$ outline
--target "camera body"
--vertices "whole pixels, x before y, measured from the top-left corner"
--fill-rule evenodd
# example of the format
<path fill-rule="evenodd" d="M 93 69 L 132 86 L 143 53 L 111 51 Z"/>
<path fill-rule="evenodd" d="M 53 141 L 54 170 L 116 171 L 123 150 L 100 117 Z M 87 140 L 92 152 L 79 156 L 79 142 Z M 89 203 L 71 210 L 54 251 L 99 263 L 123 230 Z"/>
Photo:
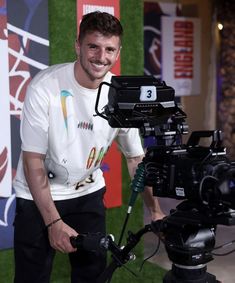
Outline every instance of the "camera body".
<path fill-rule="evenodd" d="M 186 144 L 182 144 L 182 135 L 188 134 L 188 127 L 185 120 L 187 116 L 175 101 L 175 92 L 173 88 L 158 80 L 151 76 L 113 76 L 110 84 L 104 82 L 100 85 L 97 98 L 96 109 L 97 114 L 107 120 L 111 127 L 119 128 L 139 128 L 140 132 L 143 137 L 154 136 L 156 140 L 156 145 L 148 148 L 144 159 L 145 169 L 145 184 L 153 187 L 153 192 L 155 196 L 179 199 L 185 199 L 193 201 L 196 206 L 211 211 L 216 214 L 225 213 L 231 209 L 235 209 L 235 162 L 229 161 L 226 155 L 226 150 L 222 145 L 222 134 L 220 130 L 208 131 L 197 131 L 192 133 Z M 97 110 L 103 83 L 109 86 L 108 103 L 104 108 L 104 112 L 102 114 Z M 210 143 L 207 147 L 200 145 L 201 139 L 209 139 Z"/>
<path fill-rule="evenodd" d="M 185 145 L 173 146 L 154 146 L 148 148 L 144 161 L 145 165 L 146 181 L 147 185 L 153 186 L 153 191 L 155 196 L 172 198 L 177 199 L 187 199 L 206 204 L 212 208 L 220 208 L 225 207 L 235 209 L 235 164 L 227 159 L 225 149 L 221 145 L 221 132 L 217 131 L 217 135 L 215 135 L 216 131 L 206 131 L 204 132 L 193 132 L 189 141 L 193 140 L 195 136 L 202 135 L 210 135 L 215 136 L 220 140 L 215 143 L 214 140 L 209 147 L 204 147 L 197 144 L 191 144 L 189 142 Z"/>

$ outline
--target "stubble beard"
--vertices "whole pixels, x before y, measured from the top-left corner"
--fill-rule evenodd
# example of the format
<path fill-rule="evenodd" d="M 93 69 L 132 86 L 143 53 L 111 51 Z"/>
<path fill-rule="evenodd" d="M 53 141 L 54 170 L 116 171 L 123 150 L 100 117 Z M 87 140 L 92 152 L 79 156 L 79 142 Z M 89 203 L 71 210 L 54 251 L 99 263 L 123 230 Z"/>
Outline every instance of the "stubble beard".
<path fill-rule="evenodd" d="M 88 77 L 91 81 L 100 80 L 102 80 L 110 69 L 110 68 L 105 70 L 103 73 L 98 76 L 98 75 L 96 76 L 91 73 L 91 71 L 89 71 L 89 67 L 88 69 L 83 62 L 83 57 L 80 53 L 79 60 L 79 62 L 81 67 L 84 72 Z"/>

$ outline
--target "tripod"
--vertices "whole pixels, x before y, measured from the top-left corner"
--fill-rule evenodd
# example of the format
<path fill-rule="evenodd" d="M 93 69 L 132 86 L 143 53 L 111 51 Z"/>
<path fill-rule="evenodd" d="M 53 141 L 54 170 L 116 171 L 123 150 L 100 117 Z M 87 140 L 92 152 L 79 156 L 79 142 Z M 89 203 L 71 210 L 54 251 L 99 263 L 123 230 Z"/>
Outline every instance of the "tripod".
<path fill-rule="evenodd" d="M 166 273 L 166 274 L 163 280 L 163 283 L 214 283 L 219 283 L 219 281 L 217 281 L 215 276 L 207 272 L 206 273 L 207 269 L 206 265 L 199 265 L 195 267 L 181 266 L 173 263 L 172 265 L 172 269 Z"/>

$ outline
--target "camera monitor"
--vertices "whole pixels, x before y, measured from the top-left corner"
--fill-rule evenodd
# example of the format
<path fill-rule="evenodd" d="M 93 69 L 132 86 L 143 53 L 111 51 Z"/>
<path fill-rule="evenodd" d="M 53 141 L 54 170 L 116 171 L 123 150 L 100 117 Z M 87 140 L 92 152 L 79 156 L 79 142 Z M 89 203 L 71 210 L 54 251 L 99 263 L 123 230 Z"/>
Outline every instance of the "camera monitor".
<path fill-rule="evenodd" d="M 169 120 L 174 121 L 186 118 L 186 114 L 178 107 L 175 101 L 175 92 L 173 88 L 166 85 L 166 83 L 158 80 L 151 76 L 113 76 L 111 80 L 111 85 L 105 82 L 101 83 L 98 94 L 98 99 L 97 103 L 99 102 L 99 98 L 102 87 L 105 84 L 109 86 L 108 103 L 105 107 L 103 114 L 99 113 L 97 106 L 96 109 L 97 114 L 108 120 L 111 127 L 116 127 L 139 128 L 146 126 L 154 126 L 169 123 Z"/>

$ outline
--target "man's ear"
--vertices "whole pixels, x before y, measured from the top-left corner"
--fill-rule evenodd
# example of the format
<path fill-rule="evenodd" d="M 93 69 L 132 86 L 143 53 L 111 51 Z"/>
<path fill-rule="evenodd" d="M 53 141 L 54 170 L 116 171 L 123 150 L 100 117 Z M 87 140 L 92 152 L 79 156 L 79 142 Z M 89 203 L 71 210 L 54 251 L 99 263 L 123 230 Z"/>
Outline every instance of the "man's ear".
<path fill-rule="evenodd" d="M 80 45 L 78 40 L 75 40 L 75 50 L 78 57 L 79 57 L 80 53 Z"/>
<path fill-rule="evenodd" d="M 121 47 L 120 47 L 116 57 L 116 61 L 117 61 L 120 55 L 121 49 Z"/>

